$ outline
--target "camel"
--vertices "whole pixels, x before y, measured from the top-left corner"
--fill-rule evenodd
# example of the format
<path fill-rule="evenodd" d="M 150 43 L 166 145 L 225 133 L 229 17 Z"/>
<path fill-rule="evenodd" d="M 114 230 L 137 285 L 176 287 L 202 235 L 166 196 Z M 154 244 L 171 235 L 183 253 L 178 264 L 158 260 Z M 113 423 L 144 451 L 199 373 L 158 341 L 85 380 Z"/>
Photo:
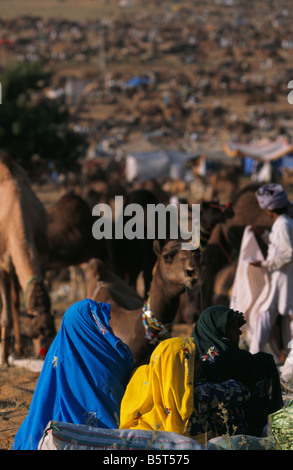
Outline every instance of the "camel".
<path fill-rule="evenodd" d="M 131 240 L 123 239 L 110 241 L 110 248 L 109 252 L 111 257 L 109 265 L 113 271 L 123 279 L 134 289 L 136 289 L 136 284 L 139 273 L 142 271 L 144 280 L 144 296 L 147 297 L 148 292 L 152 276 L 152 271 L 156 261 L 156 257 L 153 248 L 153 242 L 146 237 L 142 240 L 135 239 Z M 200 229 L 200 237 L 201 249 L 204 249 L 214 227 L 217 223 L 222 222 L 233 215 L 233 211 L 230 204 L 222 205 L 215 201 L 203 201 L 201 204 Z M 156 205 L 160 203 L 152 191 L 143 188 L 131 190 L 125 199 L 124 207 L 130 204 L 136 203 L 145 209 L 149 203 Z"/>
<path fill-rule="evenodd" d="M 109 258 L 106 240 L 95 240 L 92 234 L 92 227 L 94 220 L 88 201 L 78 195 L 73 190 L 65 194 L 56 202 L 51 206 L 47 208 L 47 220 L 48 218 L 47 230 L 48 248 L 47 281 L 50 286 L 53 272 L 68 268 L 69 272 L 71 287 L 71 297 L 74 301 L 79 291 L 79 296 L 84 297 L 86 290 L 85 268 L 87 263 L 91 258 L 96 257 L 104 261 Z"/>
<path fill-rule="evenodd" d="M 51 311 L 50 299 L 43 280 L 47 258 L 48 250 L 46 234 L 46 211 L 32 189 L 28 178 L 24 170 L 8 156 L 2 155 L 0 159 L 0 181 L 2 202 L 0 217 L 0 285 L 1 309 L 1 359 L 3 364 L 7 365 L 8 352 L 7 340 L 10 329 L 14 325 L 15 351 L 17 355 L 21 355 L 21 339 L 19 323 L 18 296 L 21 289 L 25 297 L 26 311 L 30 318 L 28 336 L 38 341 L 38 347 L 43 347 L 42 351 L 47 350 L 56 333 L 53 317 Z"/>
<path fill-rule="evenodd" d="M 52 206 L 47 209 L 48 221 L 47 234 L 49 249 L 48 269 L 52 270 L 69 267 L 72 282 L 77 278 L 85 280 L 83 267 L 78 266 L 86 263 L 92 258 L 97 258 L 105 262 L 115 273 L 128 282 L 131 287 L 136 288 L 136 280 L 141 270 L 144 274 L 145 289 L 148 290 L 150 282 L 151 272 L 155 262 L 155 257 L 151 243 L 147 240 L 127 240 L 127 238 L 110 240 L 96 240 L 92 234 L 92 228 L 95 220 L 91 211 L 95 201 L 99 203 L 98 194 L 92 193 L 91 203 L 73 192 L 66 194 Z M 132 191 L 127 195 L 124 204 L 136 203 L 144 207 L 148 204 L 155 204 L 159 202 L 149 190 L 141 189 Z"/>
<path fill-rule="evenodd" d="M 97 242 L 92 235 L 92 227 L 94 220 L 89 206 L 85 200 L 73 192 L 69 192 L 60 198 L 57 202 L 47 209 L 47 217 L 48 261 L 47 268 L 51 270 L 56 269 L 60 269 L 65 267 L 74 266 L 87 262 L 91 258 L 96 257 L 104 261 L 107 257 L 107 248 L 106 241 L 102 239 Z"/>
<path fill-rule="evenodd" d="M 193 290 L 188 290 L 180 296 L 180 302 L 177 314 L 175 320 L 176 323 L 182 323 L 193 324 L 199 316 L 203 307 L 203 290 L 207 284 L 204 283 L 205 265 L 205 253 L 214 229 L 227 220 L 235 215 L 231 204 L 220 204 L 216 201 L 204 201 L 201 203 L 200 224 L 200 249 L 201 253 L 200 264 L 200 272 L 201 280 Z"/>
<path fill-rule="evenodd" d="M 180 295 L 187 289 L 193 289 L 198 281 L 198 270 L 199 254 L 198 250 L 182 250 L 180 240 L 155 240 L 153 244 L 157 259 L 154 269 L 148 298 L 145 302 L 137 293 L 111 271 L 107 270 L 100 260 L 92 259 L 89 264 L 89 270 L 88 297 L 94 300 L 111 304 L 111 317 L 110 324 L 115 334 L 131 348 L 135 366 L 147 363 L 152 352 L 159 342 L 171 336 L 172 327 L 179 304 Z"/>
<path fill-rule="evenodd" d="M 128 283 L 135 291 L 137 287 L 137 281 L 140 271 L 143 275 L 143 289 L 146 296 L 149 289 L 154 265 L 156 261 L 156 257 L 153 248 L 153 240 L 149 240 L 146 236 L 147 227 L 145 222 L 144 229 L 144 239 L 137 239 L 129 240 L 125 237 L 121 239 L 108 240 L 109 254 L 109 265 L 114 272 Z M 129 192 L 124 200 L 123 211 L 130 204 L 137 204 L 145 210 L 148 204 L 152 204 L 157 205 L 159 202 L 153 192 L 144 188 L 139 188 Z M 124 226 L 128 219 L 124 215 Z"/>

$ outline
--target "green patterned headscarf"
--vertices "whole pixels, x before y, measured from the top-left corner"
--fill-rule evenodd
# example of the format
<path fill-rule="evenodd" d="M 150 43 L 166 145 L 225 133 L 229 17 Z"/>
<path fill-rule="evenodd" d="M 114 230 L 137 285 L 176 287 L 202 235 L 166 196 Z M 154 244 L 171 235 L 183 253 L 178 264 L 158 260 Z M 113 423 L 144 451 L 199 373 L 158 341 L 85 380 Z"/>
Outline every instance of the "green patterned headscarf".
<path fill-rule="evenodd" d="M 238 346 L 234 344 L 231 340 L 227 338 L 227 328 L 230 323 L 237 319 L 236 312 L 228 307 L 224 306 L 213 306 L 204 310 L 201 314 L 196 324 L 192 333 L 192 336 L 199 351 L 201 358 L 213 362 L 215 357 L 228 349 L 238 349 Z"/>

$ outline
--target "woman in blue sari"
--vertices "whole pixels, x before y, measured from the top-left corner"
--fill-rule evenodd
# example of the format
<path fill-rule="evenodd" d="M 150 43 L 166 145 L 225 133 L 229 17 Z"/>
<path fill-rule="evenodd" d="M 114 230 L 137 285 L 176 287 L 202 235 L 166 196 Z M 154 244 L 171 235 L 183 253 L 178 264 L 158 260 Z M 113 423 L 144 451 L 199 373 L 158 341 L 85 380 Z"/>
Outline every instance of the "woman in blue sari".
<path fill-rule="evenodd" d="M 46 356 L 44 363 L 32 400 L 28 415 L 17 432 L 12 448 L 16 450 L 36 450 L 48 422 L 52 420 L 70 423 L 83 424 L 111 429 L 119 427 L 120 403 L 133 368 L 133 359 L 130 348 L 114 335 L 109 323 L 110 317 L 110 305 L 86 299 L 72 305 L 68 308 L 63 317 L 61 327 Z"/>

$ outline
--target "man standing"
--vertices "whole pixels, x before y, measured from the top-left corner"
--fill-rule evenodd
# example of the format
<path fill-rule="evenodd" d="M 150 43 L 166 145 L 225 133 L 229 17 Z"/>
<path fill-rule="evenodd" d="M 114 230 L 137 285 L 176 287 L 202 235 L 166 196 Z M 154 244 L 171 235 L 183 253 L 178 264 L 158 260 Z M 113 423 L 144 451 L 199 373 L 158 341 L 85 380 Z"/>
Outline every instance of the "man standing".
<path fill-rule="evenodd" d="M 265 261 L 251 261 L 251 266 L 260 267 L 268 271 L 270 279 L 270 291 L 267 298 L 261 306 L 255 322 L 254 329 L 250 346 L 250 352 L 254 353 L 265 350 L 265 346 L 269 344 L 276 362 L 282 361 L 281 356 L 283 349 L 286 355 L 289 353 L 288 344 L 291 339 L 291 330 L 293 314 L 293 221 L 288 214 L 292 211 L 293 206 L 288 199 L 287 193 L 281 185 L 277 184 L 266 184 L 258 189 L 256 195 L 260 208 L 265 210 L 272 219 L 273 223 L 269 238 L 268 253 Z M 280 332 L 277 331 L 280 324 Z"/>

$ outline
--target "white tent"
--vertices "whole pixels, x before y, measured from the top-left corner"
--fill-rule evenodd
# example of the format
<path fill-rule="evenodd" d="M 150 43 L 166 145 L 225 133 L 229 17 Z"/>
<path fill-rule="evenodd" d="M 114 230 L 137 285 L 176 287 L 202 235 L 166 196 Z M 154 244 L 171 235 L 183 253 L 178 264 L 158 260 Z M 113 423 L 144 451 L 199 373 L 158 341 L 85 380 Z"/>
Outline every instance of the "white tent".
<path fill-rule="evenodd" d="M 129 182 L 134 181 L 141 181 L 149 179 L 164 178 L 170 177 L 174 179 L 178 178 L 183 179 L 186 171 L 184 165 L 187 160 L 191 158 L 191 155 L 178 151 L 163 151 L 160 150 L 156 151 L 150 151 L 134 153 L 130 153 L 126 158 L 126 177 Z"/>

